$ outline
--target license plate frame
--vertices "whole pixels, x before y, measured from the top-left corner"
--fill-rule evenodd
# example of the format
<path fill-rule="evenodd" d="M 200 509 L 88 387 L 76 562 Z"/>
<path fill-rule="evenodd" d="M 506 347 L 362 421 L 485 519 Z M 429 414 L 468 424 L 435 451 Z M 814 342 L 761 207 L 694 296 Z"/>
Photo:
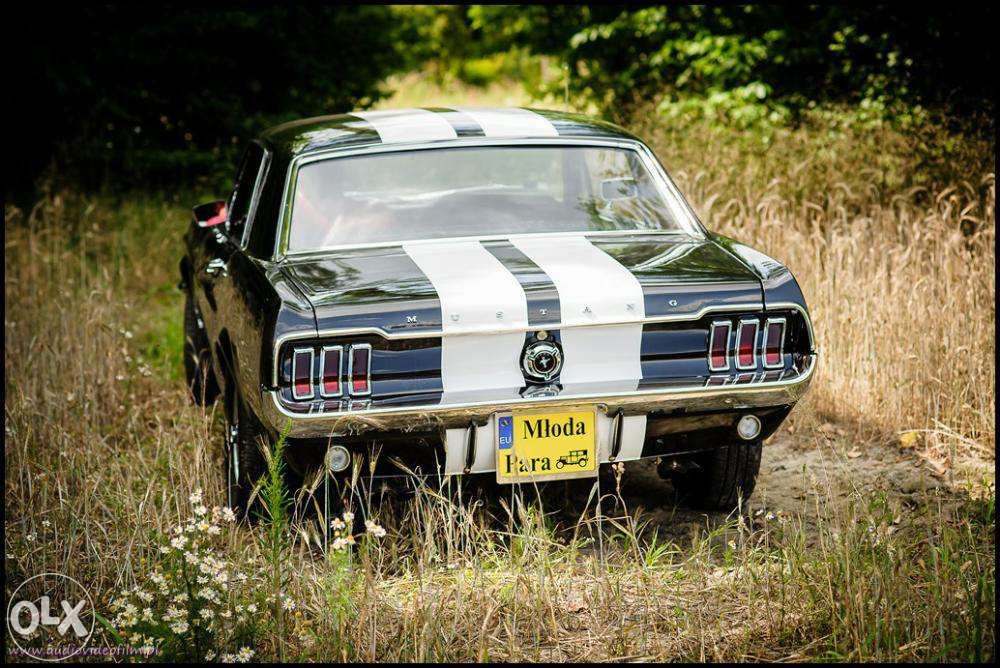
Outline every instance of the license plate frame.
<path fill-rule="evenodd" d="M 503 484 L 597 477 L 599 458 L 596 408 L 574 408 L 570 409 L 513 411 L 495 414 L 494 419 L 494 446 L 497 482 Z M 573 433 L 564 433 L 568 427 Z"/>

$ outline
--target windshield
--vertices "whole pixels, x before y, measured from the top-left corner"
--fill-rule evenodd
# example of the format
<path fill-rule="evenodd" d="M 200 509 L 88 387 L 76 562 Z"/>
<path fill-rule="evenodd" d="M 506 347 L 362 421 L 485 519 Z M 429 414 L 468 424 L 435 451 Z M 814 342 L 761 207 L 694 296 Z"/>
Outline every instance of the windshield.
<path fill-rule="evenodd" d="M 288 239 L 288 251 L 313 250 L 337 245 L 457 237 L 552 232 L 635 230 L 684 230 L 680 212 L 634 150 L 608 147 L 547 145 L 452 148 L 400 151 L 330 159 L 304 165 L 298 171 Z"/>

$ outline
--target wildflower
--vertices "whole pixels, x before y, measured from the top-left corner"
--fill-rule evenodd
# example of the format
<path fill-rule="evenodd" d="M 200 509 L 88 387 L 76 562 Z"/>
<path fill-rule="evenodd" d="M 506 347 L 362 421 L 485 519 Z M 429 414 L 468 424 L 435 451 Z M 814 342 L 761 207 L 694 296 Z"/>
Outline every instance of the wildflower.
<path fill-rule="evenodd" d="M 254 655 L 254 651 L 247 647 L 243 647 L 238 651 L 237 656 L 237 660 L 242 663 L 247 663 Z"/>
<path fill-rule="evenodd" d="M 232 522 L 236 520 L 236 515 L 232 509 L 228 507 L 224 507 L 221 511 L 221 514 L 224 520 L 228 522 Z"/>
<path fill-rule="evenodd" d="M 350 524 L 354 519 L 354 514 L 349 511 L 345 511 L 342 516 L 343 520 L 346 524 Z"/>
<path fill-rule="evenodd" d="M 142 610 L 142 619 L 145 621 L 153 621 L 153 612 L 151 608 L 147 607 Z"/>
<path fill-rule="evenodd" d="M 178 550 L 182 550 L 185 546 L 187 541 L 186 537 L 182 536 L 178 536 L 171 540 L 171 544 L 174 548 Z"/>
<path fill-rule="evenodd" d="M 196 515 L 201 516 L 205 515 L 208 511 L 207 507 L 202 504 L 194 506 L 194 511 Z"/>
<path fill-rule="evenodd" d="M 291 611 L 295 609 L 296 605 L 294 601 L 289 596 L 284 596 L 282 603 L 282 608 L 287 611 Z"/>
<path fill-rule="evenodd" d="M 343 530 L 346 526 L 345 522 L 339 518 L 334 518 L 330 524 L 331 528 L 338 530 Z"/>
<path fill-rule="evenodd" d="M 154 599 L 153 595 L 143 590 L 139 590 L 137 593 L 137 597 L 143 601 L 149 603 Z"/>
<path fill-rule="evenodd" d="M 373 521 L 368 519 L 365 523 L 366 529 L 367 532 L 377 538 L 383 538 L 386 534 L 385 529 Z"/>
<path fill-rule="evenodd" d="M 256 604 L 255 603 L 251 603 L 246 606 L 246 611 L 251 614 L 255 614 L 258 610 L 258 608 Z"/>
<path fill-rule="evenodd" d="M 170 626 L 171 631 L 177 634 L 181 634 L 186 632 L 189 628 L 189 623 L 181 621 L 175 623 Z"/>
<path fill-rule="evenodd" d="M 204 658 L 206 662 L 211 662 L 216 657 L 216 653 L 215 652 L 210 650 L 206 654 Z"/>
<path fill-rule="evenodd" d="M 221 528 L 214 524 L 208 526 L 207 531 L 208 535 L 219 535 L 221 532 Z"/>
<path fill-rule="evenodd" d="M 211 609 L 207 608 L 200 609 L 200 616 L 205 619 L 211 619 L 214 617 L 214 613 Z"/>
<path fill-rule="evenodd" d="M 45 519 L 41 521 L 44 528 L 45 526 L 46 528 L 51 526 L 51 522 L 49 520 Z"/>

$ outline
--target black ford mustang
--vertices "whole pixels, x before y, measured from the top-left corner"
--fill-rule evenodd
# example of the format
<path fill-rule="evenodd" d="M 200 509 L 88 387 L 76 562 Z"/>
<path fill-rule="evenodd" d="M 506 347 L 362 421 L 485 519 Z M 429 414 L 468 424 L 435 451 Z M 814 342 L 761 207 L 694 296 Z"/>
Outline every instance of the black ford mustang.
<path fill-rule="evenodd" d="M 223 397 L 227 424 L 226 458 L 231 503 L 242 506 L 264 465 L 260 446 L 288 431 L 287 463 L 300 474 L 322 465 L 336 478 L 356 463 L 379 472 L 393 459 L 412 470 L 443 475 L 495 472 L 498 482 L 513 483 L 597 475 L 600 464 L 658 456 L 661 470 L 694 504 L 725 509 L 751 494 L 759 467 L 762 440 L 775 430 L 807 388 L 817 356 L 803 295 L 788 269 L 758 251 L 705 230 L 650 150 L 639 139 L 612 125 L 572 114 L 532 110 L 455 108 L 365 112 L 303 120 L 268 130 L 246 150 L 230 199 L 196 207 L 180 269 L 185 292 L 186 372 L 196 402 Z"/>

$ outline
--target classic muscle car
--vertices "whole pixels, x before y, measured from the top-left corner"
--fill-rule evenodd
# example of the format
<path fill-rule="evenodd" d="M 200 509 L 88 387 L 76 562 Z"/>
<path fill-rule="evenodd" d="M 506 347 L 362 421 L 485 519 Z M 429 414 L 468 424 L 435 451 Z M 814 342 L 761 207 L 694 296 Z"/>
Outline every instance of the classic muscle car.
<path fill-rule="evenodd" d="M 379 476 L 394 466 L 433 475 L 494 474 L 501 484 L 597 475 L 602 464 L 658 457 L 659 469 L 692 504 L 729 509 L 753 492 L 763 444 L 807 389 L 816 359 L 814 337 L 802 292 L 787 268 L 762 253 L 705 229 L 647 145 L 619 127 L 579 115 L 528 109 L 437 108 L 362 112 L 301 120 L 267 130 L 245 150 L 230 199 L 195 207 L 180 268 L 185 293 L 186 375 L 195 401 L 222 399 L 227 423 L 225 457 L 231 503 L 244 507 L 264 464 L 260 446 L 286 433 L 286 459 L 291 471 L 346 476 L 354 464 Z"/>

